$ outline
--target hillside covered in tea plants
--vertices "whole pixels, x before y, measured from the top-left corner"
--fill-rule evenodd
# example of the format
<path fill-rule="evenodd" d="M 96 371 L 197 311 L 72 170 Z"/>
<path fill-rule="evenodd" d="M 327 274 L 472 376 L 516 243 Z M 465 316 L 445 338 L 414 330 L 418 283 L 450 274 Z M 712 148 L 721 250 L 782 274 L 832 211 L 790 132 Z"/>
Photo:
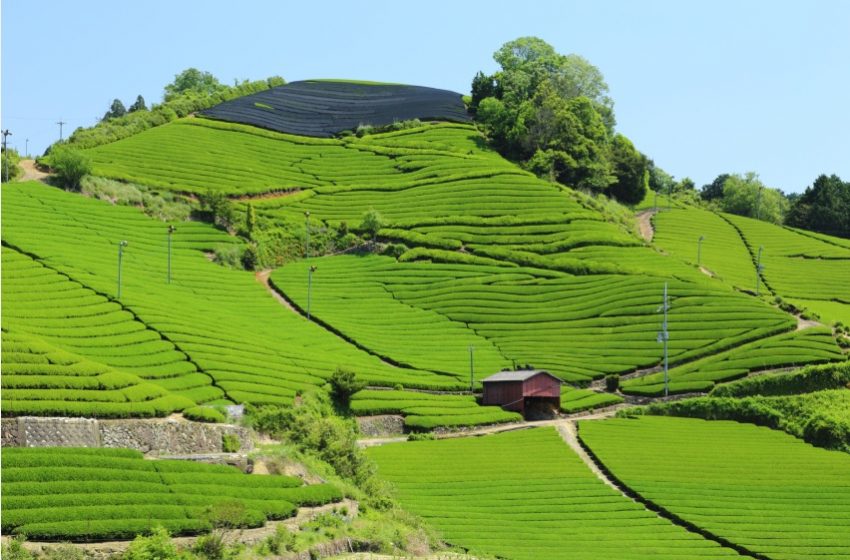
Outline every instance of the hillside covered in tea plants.
<path fill-rule="evenodd" d="M 220 503 L 237 501 L 242 515 L 230 528 L 251 529 L 344 499 L 361 501 L 364 518 L 435 526 L 443 542 L 472 553 L 511 558 L 689 558 L 697 557 L 838 558 L 847 554 L 847 494 L 840 478 L 850 447 L 847 352 L 850 341 L 850 244 L 848 240 L 725 211 L 686 192 L 657 189 L 658 170 L 617 129 L 602 74 L 572 95 L 571 71 L 596 76 L 592 64 L 527 38 L 506 44 L 495 56 L 503 70 L 474 78 L 470 97 L 425 87 L 336 80 L 284 83 L 278 79 L 202 96 L 170 86 L 163 107 L 194 99 L 193 110 L 138 126 L 111 118 L 54 146 L 40 162 L 50 178 L 5 183 L 2 188 L 2 411 L 4 420 L 27 417 L 233 421 L 231 405 L 244 405 L 242 423 L 267 435 L 262 443 L 313 465 L 320 476 L 286 463 L 268 477 L 241 474 L 231 468 L 143 458 L 137 451 L 54 448 L 3 450 L 3 531 L 45 540 L 127 539 L 160 525 L 177 534 L 198 534 L 221 528 L 208 515 Z M 484 379 L 502 370 L 546 370 L 562 382 L 560 408 L 538 429 L 515 411 L 480 404 Z M 357 423 L 396 421 L 394 437 L 361 437 L 361 445 L 382 445 L 365 453 L 357 448 Z M 325 509 L 316 533 L 344 535 L 356 513 Z M 426 441 L 466 430 L 483 437 L 440 441 Z M 399 505 L 422 519 L 403 518 Z"/>

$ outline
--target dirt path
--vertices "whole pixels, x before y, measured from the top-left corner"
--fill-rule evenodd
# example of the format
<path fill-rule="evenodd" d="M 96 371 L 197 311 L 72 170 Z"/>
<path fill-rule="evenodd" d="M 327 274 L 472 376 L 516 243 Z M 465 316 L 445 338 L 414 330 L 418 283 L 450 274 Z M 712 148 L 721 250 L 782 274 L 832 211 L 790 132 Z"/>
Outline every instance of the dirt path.
<path fill-rule="evenodd" d="M 271 268 L 266 270 L 262 270 L 255 273 L 255 279 L 264 286 L 279 303 L 294 313 L 298 313 L 298 311 L 291 305 L 289 301 L 279 294 L 276 290 L 272 288 L 269 282 L 269 277 L 272 272 Z"/>
<path fill-rule="evenodd" d="M 630 405 L 624 403 L 600 409 L 588 411 L 573 415 L 568 418 L 558 418 L 549 420 L 517 422 L 493 425 L 483 427 L 436 434 L 436 439 L 448 439 L 464 437 L 474 437 L 539 427 L 557 427 L 566 422 L 573 422 L 577 420 L 593 420 L 613 417 L 617 411 Z M 368 447 L 407 441 L 407 436 L 396 436 L 398 437 L 368 438 L 358 440 L 358 446 L 363 447 Z"/>
<path fill-rule="evenodd" d="M 20 180 L 27 181 L 38 181 L 45 182 L 49 174 L 42 171 L 37 168 L 33 159 L 22 159 L 19 164 L 23 170 L 23 174 Z"/>
<path fill-rule="evenodd" d="M 797 323 L 796 330 L 798 331 L 814 327 L 823 326 L 823 324 L 817 321 L 804 319 L 797 315 Z"/>
<path fill-rule="evenodd" d="M 578 441 L 577 428 L 574 421 L 565 421 L 557 425 L 556 429 L 561 437 L 565 442 L 588 467 L 598 479 L 622 495 L 626 498 L 631 500 L 631 498 L 626 494 L 612 481 L 608 477 L 597 465 L 590 457 Z"/>
<path fill-rule="evenodd" d="M 658 211 L 654 210 L 645 210 L 636 214 L 636 219 L 638 220 L 638 224 L 641 236 L 648 242 L 651 242 L 654 236 L 654 230 L 651 221 L 652 216 Z"/>

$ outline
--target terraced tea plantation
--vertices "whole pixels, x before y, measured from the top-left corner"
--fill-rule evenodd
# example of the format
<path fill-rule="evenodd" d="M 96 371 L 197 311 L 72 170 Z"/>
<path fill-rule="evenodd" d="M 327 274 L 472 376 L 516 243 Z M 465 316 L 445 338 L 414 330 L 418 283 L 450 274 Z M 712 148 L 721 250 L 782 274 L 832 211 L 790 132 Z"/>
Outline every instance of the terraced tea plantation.
<path fill-rule="evenodd" d="M 471 552 L 513 559 L 686 558 L 714 558 L 737 557 L 737 553 L 670 523 L 613 490 L 598 480 L 550 427 L 476 438 L 395 444 L 369 449 L 368 453 L 378 463 L 380 476 L 392 482 L 403 505 L 433 524 L 448 541 Z"/>
<path fill-rule="evenodd" d="M 843 360 L 844 355 L 836 343 L 831 330 L 826 327 L 816 327 L 778 335 L 741 345 L 728 351 L 712 355 L 669 370 L 669 388 L 672 393 L 710 390 L 716 383 L 736 379 L 755 371 L 784 367 Z M 623 392 L 642 395 L 663 395 L 663 373 L 656 373 L 623 382 Z"/>
<path fill-rule="evenodd" d="M 139 452 L 120 449 L 39 448 L 4 448 L 2 467 L 2 529 L 4 534 L 22 534 L 34 540 L 72 540 L 76 541 L 128 539 L 147 532 L 157 525 L 165 527 L 173 534 L 195 534 L 209 531 L 211 527 L 208 509 L 223 506 L 241 512 L 241 526 L 261 527 L 267 519 L 282 519 L 294 515 L 299 506 L 317 505 L 338 501 L 343 497 L 337 488 L 326 484 L 303 486 L 301 479 L 284 476 L 249 476 L 232 467 L 211 465 L 186 461 L 144 460 Z"/>
<path fill-rule="evenodd" d="M 612 275 L 573 276 L 543 269 L 503 266 L 401 262 L 385 257 L 339 256 L 296 262 L 275 271 L 271 279 L 301 308 L 306 307 L 307 288 L 304 282 L 308 266 L 316 265 L 312 295 L 313 313 L 324 322 L 337 327 L 353 339 L 402 363 L 424 364 L 429 349 L 435 362 L 462 378 L 468 374 L 468 345 L 475 345 L 476 378 L 487 377 L 507 361 L 544 368 L 569 381 L 585 381 L 606 373 L 617 373 L 657 364 L 663 353 L 656 339 L 664 283 L 660 279 L 642 276 Z M 762 303 L 705 280 L 698 282 L 670 281 L 671 301 L 670 330 L 678 334 L 670 340 L 670 355 L 673 362 L 690 360 L 791 328 L 795 322 L 791 317 Z M 370 303 L 381 301 L 394 313 L 374 314 Z M 804 363 L 811 355 L 800 353 L 797 359 Z M 838 348 L 832 341 L 833 353 L 824 353 L 830 360 Z M 378 339 L 373 333 L 385 333 Z"/>
<path fill-rule="evenodd" d="M 166 283 L 167 253 L 166 226 L 130 208 L 118 207 L 34 183 L 21 183 L 4 187 L 3 241 L 38 257 L 50 270 L 15 252 L 4 249 L 4 260 L 10 258 L 13 264 L 4 268 L 4 290 L 20 286 L 20 292 L 32 291 L 31 268 L 41 277 L 56 279 L 44 286 L 65 286 L 90 299 L 93 305 L 83 308 L 84 321 L 104 325 L 90 332 L 59 326 L 46 330 L 52 313 L 81 314 L 70 309 L 28 311 L 26 296 L 11 304 L 3 319 L 17 332 L 49 337 L 49 343 L 125 372 L 137 372 L 165 389 L 188 397 L 197 402 L 225 397 L 238 402 L 289 404 L 297 391 L 318 387 L 339 366 L 350 367 L 369 382 L 390 385 L 400 382 L 410 387 L 463 388 L 456 378 L 427 371 L 392 367 L 281 306 L 249 273 L 230 270 L 209 262 L 202 252 L 181 239 L 182 227 L 174 235 L 173 282 Z M 117 244 L 122 238 L 129 241 L 123 256 L 122 296 L 117 302 Z M 147 337 L 159 339 L 150 343 L 152 348 L 164 348 L 159 357 L 139 358 L 132 354 Z M 196 227 L 208 232 L 211 246 L 216 236 L 231 239 L 207 226 L 196 225 L 186 230 L 190 240 Z M 202 373 L 211 385 L 194 392 L 193 385 Z M 101 313 L 114 313 L 114 319 L 100 320 Z M 75 292 L 56 287 L 57 291 L 72 297 Z M 86 227 L 80 227 L 79 216 L 86 216 Z"/>
<path fill-rule="evenodd" d="M 845 453 L 816 448 L 782 432 L 735 422 L 649 417 L 580 422 L 579 437 L 618 479 L 646 499 L 686 521 L 763 557 L 779 560 L 818 558 L 845 558 L 850 556 L 850 486 L 847 475 L 850 470 L 850 457 Z"/>
<path fill-rule="evenodd" d="M 654 218 L 656 229 L 655 244 L 672 254 L 691 262 L 696 262 L 698 237 L 703 235 L 701 264 L 721 279 L 739 288 L 755 291 L 756 285 L 755 265 L 760 247 L 762 251 L 761 291 L 775 294 L 799 306 L 818 313 L 823 321 L 829 323 L 850 321 L 850 247 L 842 239 L 770 224 L 753 219 L 730 214 L 719 214 L 691 207 L 658 213 Z"/>

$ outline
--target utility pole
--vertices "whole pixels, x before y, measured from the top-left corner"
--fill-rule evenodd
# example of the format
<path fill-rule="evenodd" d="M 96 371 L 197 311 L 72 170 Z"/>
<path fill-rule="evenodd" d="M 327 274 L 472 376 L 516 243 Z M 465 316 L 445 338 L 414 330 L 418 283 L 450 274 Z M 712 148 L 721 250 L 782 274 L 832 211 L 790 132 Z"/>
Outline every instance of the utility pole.
<path fill-rule="evenodd" d="M 704 235 L 700 235 L 699 239 L 698 240 L 698 248 L 697 263 L 698 267 L 700 266 L 701 258 L 701 246 L 702 242 L 704 239 Z"/>
<path fill-rule="evenodd" d="M 308 258 L 310 257 L 310 226 L 309 222 L 310 212 L 305 210 L 305 226 L 306 238 L 305 257 Z"/>
<path fill-rule="evenodd" d="M 172 268 L 171 264 L 172 256 L 172 234 L 176 231 L 176 227 L 173 225 L 169 225 L 168 230 L 168 254 L 167 277 L 167 283 L 171 285 L 172 273 Z"/>
<path fill-rule="evenodd" d="M 307 304 L 307 319 L 311 321 L 311 296 L 312 278 L 313 272 L 315 272 L 317 268 L 315 265 L 311 265 L 308 270 L 308 281 Z"/>
<path fill-rule="evenodd" d="M 469 347 L 470 373 L 470 392 L 473 393 L 474 383 L 474 356 L 473 358 L 474 350 L 474 346 L 470 345 Z"/>
<path fill-rule="evenodd" d="M 29 158 L 28 146 L 28 142 L 29 140 L 27 137 L 25 140 L 25 157 L 28 158 Z"/>
<path fill-rule="evenodd" d="M 63 125 L 67 123 L 61 120 L 56 123 L 57 124 L 59 125 L 59 130 L 60 136 L 59 140 L 62 141 L 63 139 Z"/>
<path fill-rule="evenodd" d="M 663 304 L 657 311 L 663 311 L 663 318 L 662 329 L 657 336 L 657 342 L 663 342 L 664 355 L 663 359 L 664 381 L 664 395 L 666 398 L 669 394 L 668 356 L 668 341 L 669 337 L 668 328 L 668 311 L 669 307 L 668 302 L 668 286 L 665 281 L 664 292 L 664 297 Z"/>
<path fill-rule="evenodd" d="M 760 245 L 758 253 L 756 267 L 756 289 L 755 291 L 757 296 L 759 295 L 760 275 L 764 268 L 761 264 L 761 258 L 763 250 L 763 246 Z"/>
<path fill-rule="evenodd" d="M 756 213 L 756 217 L 759 221 L 760 219 L 760 203 L 762 192 L 762 187 L 760 186 L 758 190 L 757 198 Z"/>
<path fill-rule="evenodd" d="M 4 182 L 8 182 L 9 178 L 8 165 L 9 158 L 7 154 L 7 137 L 13 134 L 7 129 L 2 131 L 2 137 L 3 135 L 2 144 L 2 151 L 7 157 L 4 158 L 4 170 L 3 168 L 4 176 Z"/>
<path fill-rule="evenodd" d="M 118 275 L 117 298 L 120 299 L 121 298 L 122 278 L 122 270 L 123 250 L 128 244 L 127 240 L 122 240 L 118 245 Z"/>

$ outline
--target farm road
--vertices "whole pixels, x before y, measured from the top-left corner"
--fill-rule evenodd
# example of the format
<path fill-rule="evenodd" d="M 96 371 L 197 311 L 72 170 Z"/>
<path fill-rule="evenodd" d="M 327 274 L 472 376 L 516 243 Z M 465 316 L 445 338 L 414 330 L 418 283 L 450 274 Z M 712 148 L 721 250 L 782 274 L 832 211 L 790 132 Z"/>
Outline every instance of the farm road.
<path fill-rule="evenodd" d="M 19 164 L 23 170 L 23 175 L 20 180 L 27 181 L 40 181 L 44 182 L 49 175 L 49 174 L 38 169 L 35 165 L 35 161 L 31 159 L 22 159 Z"/>
<path fill-rule="evenodd" d="M 269 279 L 272 272 L 271 268 L 265 270 L 257 271 L 255 274 L 255 279 L 264 286 L 269 293 L 282 305 L 294 313 L 299 313 L 283 296 L 270 286 Z"/>
<path fill-rule="evenodd" d="M 648 242 L 651 242 L 654 236 L 654 230 L 651 221 L 652 216 L 656 213 L 656 210 L 645 210 L 636 214 L 636 216 L 641 236 Z"/>

